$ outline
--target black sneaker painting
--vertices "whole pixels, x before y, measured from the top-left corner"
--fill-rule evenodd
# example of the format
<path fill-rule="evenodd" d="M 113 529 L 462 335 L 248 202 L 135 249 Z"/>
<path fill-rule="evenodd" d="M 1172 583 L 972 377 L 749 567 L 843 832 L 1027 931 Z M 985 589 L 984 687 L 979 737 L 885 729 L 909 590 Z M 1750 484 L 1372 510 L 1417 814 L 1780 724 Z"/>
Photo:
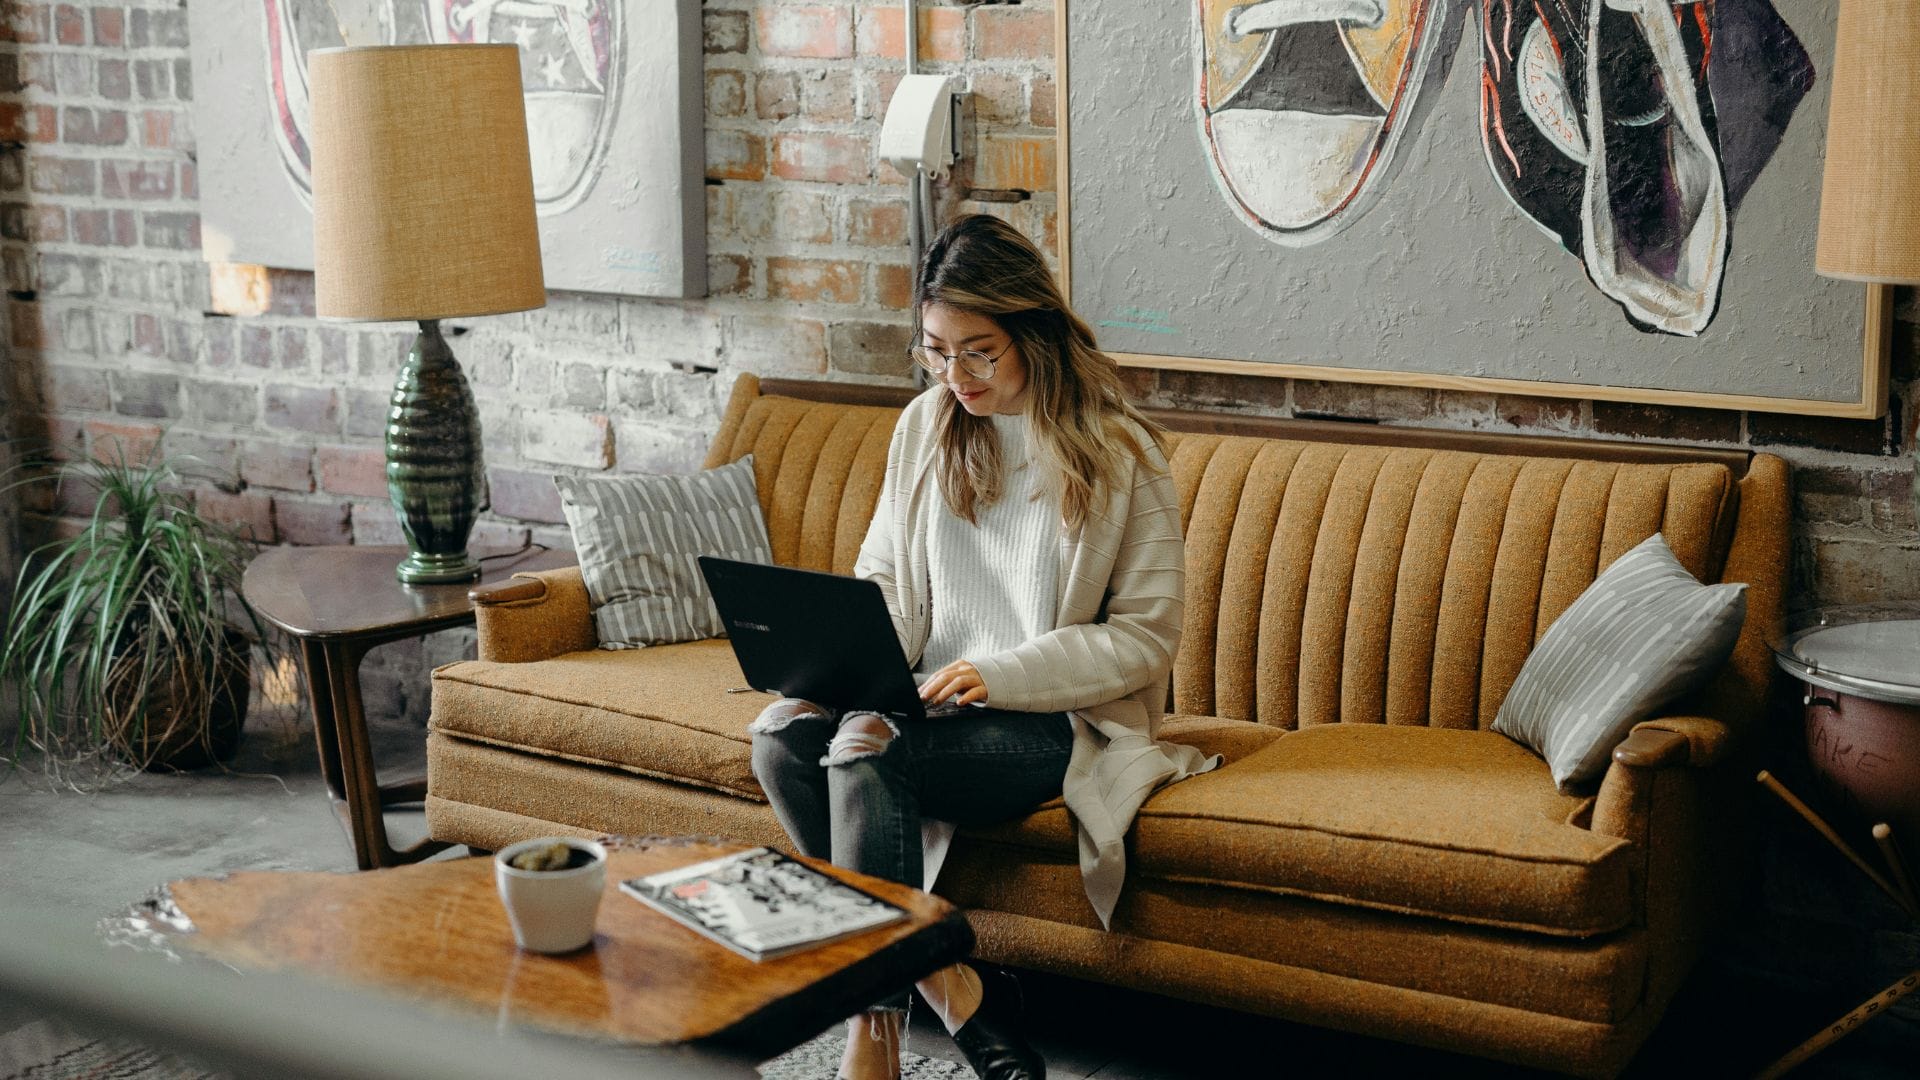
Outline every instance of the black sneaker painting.
<path fill-rule="evenodd" d="M 1812 86 L 1812 67 L 1803 48 L 1767 0 L 1483 0 L 1480 20 L 1482 141 L 1492 173 L 1513 203 L 1582 263 L 1590 279 L 1640 330 L 1697 336 L 1716 315 L 1736 206 L 1778 144 L 1794 109 Z"/>

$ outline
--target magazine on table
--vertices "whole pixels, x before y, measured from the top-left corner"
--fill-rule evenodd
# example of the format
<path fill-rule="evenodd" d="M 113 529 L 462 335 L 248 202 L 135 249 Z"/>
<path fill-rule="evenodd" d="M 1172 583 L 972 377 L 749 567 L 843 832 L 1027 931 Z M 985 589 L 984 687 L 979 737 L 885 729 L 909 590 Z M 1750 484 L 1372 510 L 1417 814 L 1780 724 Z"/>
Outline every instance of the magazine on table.
<path fill-rule="evenodd" d="M 621 881 L 621 890 L 750 959 L 760 961 L 823 944 L 907 918 L 906 911 L 764 846 L 673 870 Z"/>

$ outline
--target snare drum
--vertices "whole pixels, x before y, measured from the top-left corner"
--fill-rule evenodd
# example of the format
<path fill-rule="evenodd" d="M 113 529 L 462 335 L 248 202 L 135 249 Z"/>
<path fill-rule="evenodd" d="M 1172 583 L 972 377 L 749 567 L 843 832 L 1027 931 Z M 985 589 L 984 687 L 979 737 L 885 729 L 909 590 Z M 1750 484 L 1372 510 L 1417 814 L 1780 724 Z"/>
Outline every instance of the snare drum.
<path fill-rule="evenodd" d="M 1888 608 L 1867 610 L 1830 609 L 1774 647 L 1779 663 L 1802 682 L 1807 752 L 1817 780 L 1833 804 L 1868 824 L 1886 822 L 1905 851 L 1920 855 L 1920 618 L 1890 618 Z"/>

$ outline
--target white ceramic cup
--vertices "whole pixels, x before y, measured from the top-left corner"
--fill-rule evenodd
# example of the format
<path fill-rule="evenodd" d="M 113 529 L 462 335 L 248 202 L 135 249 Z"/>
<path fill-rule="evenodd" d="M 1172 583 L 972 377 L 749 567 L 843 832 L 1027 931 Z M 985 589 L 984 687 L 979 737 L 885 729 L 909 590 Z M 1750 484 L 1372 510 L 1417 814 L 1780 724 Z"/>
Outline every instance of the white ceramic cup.
<path fill-rule="evenodd" d="M 582 948 L 591 942 L 605 880 L 606 850 L 600 843 L 569 837 L 542 837 L 515 843 L 495 854 L 495 880 L 518 946 L 534 953 L 562 953 Z M 559 843 L 593 856 L 587 865 L 555 871 L 530 871 L 511 866 L 511 860 L 524 851 Z"/>

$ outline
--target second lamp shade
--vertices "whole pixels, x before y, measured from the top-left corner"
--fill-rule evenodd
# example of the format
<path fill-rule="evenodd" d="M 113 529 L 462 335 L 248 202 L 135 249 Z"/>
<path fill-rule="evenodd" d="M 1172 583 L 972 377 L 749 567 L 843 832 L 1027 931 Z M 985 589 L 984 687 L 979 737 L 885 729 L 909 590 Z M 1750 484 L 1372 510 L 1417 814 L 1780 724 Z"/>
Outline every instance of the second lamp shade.
<path fill-rule="evenodd" d="M 384 321 L 408 321 L 503 313 L 543 306 L 545 295 L 517 46 L 509 45 L 428 45 L 317 50 L 310 55 L 316 307 L 320 317 Z"/>
<path fill-rule="evenodd" d="M 1830 78 L 1831 96 L 1816 262 L 1818 273 L 1843 279 L 1920 284 L 1920 130 L 1913 115 L 1920 106 L 1920 4 L 1912 0 L 1844 0 L 1840 8 L 1835 58 Z"/>

